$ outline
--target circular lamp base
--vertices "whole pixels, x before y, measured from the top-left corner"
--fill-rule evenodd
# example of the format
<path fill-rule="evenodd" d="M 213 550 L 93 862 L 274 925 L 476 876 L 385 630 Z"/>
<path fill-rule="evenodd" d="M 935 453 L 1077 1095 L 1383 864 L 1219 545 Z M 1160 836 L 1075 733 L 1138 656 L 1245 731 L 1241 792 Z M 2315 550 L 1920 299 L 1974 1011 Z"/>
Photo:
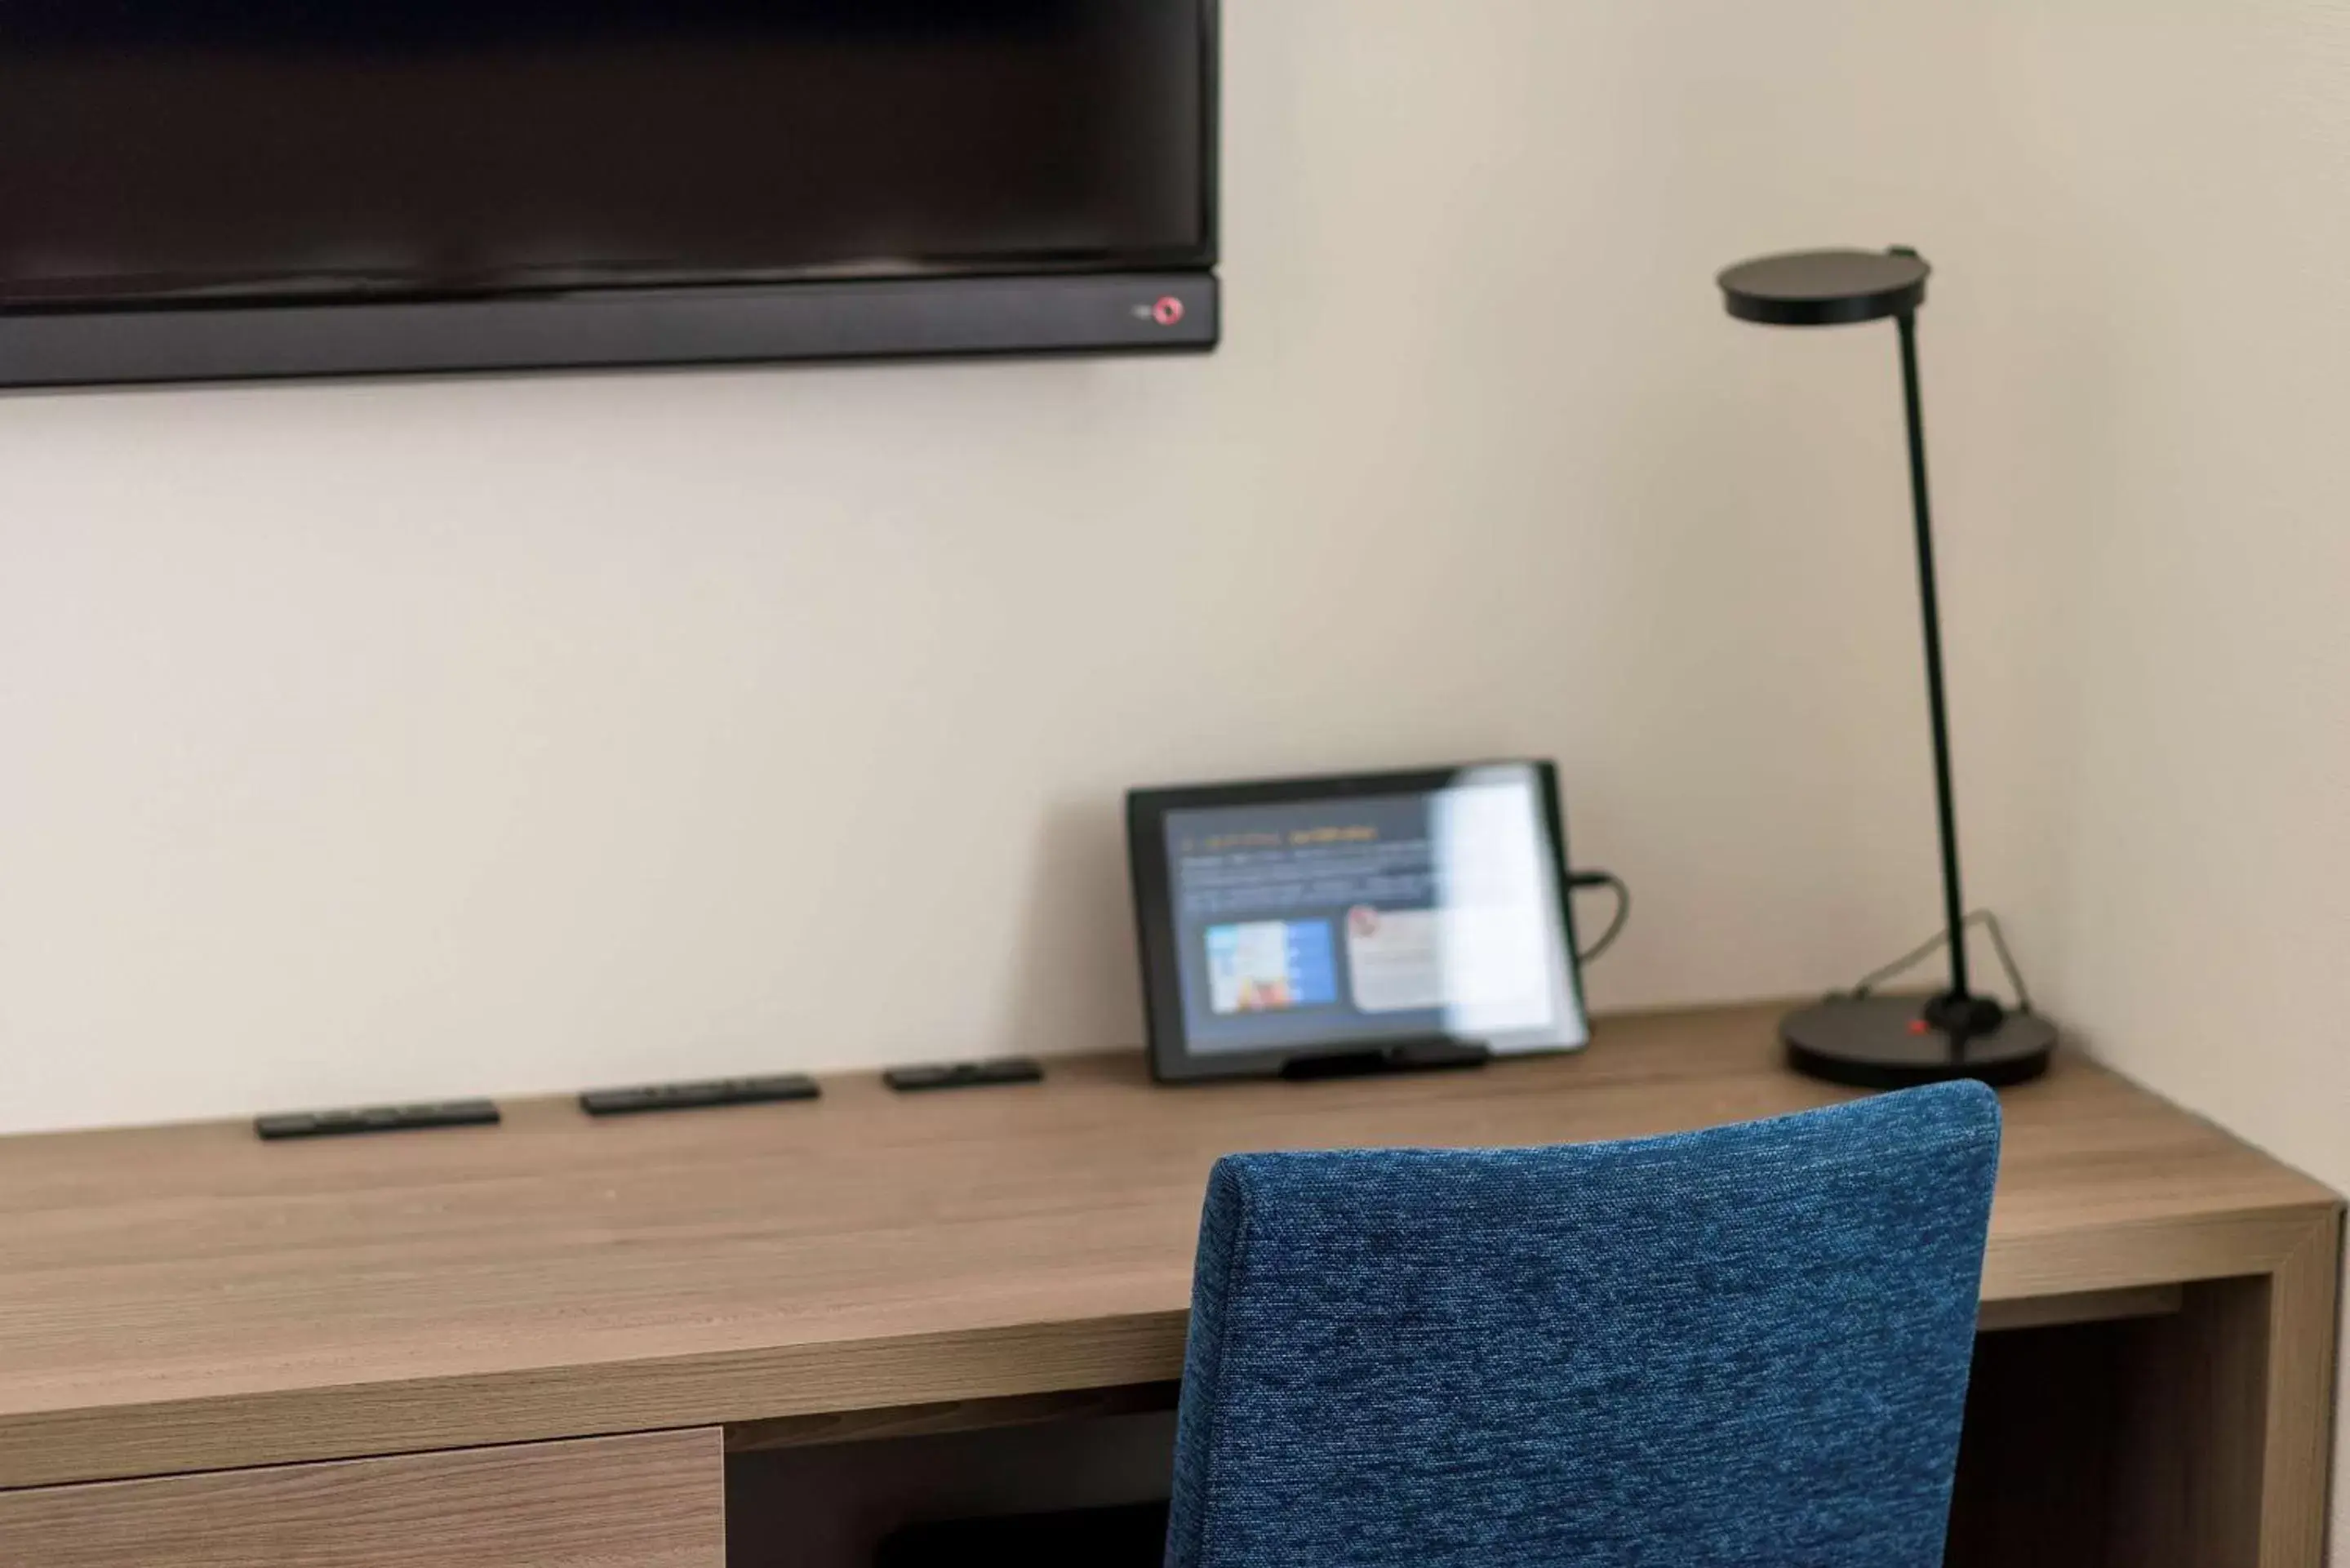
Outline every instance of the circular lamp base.
<path fill-rule="evenodd" d="M 1925 998 L 1890 996 L 1833 1000 L 1791 1013 L 1781 1025 L 1791 1067 L 1806 1075 L 1838 1084 L 1868 1088 L 1895 1089 L 1971 1078 L 1996 1086 L 2019 1084 L 2041 1075 L 2049 1066 L 2058 1036 L 2054 1024 L 2033 1013 L 2009 1013 L 1996 1029 L 1967 1037 L 1962 1050 L 1954 1050 L 1952 1035 L 1925 1023 Z"/>

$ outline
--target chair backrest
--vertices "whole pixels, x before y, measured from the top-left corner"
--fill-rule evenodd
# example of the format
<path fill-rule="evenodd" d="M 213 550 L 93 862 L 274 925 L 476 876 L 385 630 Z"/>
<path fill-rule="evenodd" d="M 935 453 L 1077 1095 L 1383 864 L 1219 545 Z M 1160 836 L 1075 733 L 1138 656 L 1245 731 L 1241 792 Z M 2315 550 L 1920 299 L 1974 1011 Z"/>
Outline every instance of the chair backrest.
<path fill-rule="evenodd" d="M 1522 1150 L 1280 1153 L 1229 1157 L 1214 1168 L 1205 1204 L 1179 1421 L 1169 1568 L 1571 1568 L 1592 1565 L 1935 1568 L 1942 1558 L 1999 1144 L 1998 1102 L 1978 1084 L 1910 1091 L 1786 1118 L 1625 1143 Z"/>

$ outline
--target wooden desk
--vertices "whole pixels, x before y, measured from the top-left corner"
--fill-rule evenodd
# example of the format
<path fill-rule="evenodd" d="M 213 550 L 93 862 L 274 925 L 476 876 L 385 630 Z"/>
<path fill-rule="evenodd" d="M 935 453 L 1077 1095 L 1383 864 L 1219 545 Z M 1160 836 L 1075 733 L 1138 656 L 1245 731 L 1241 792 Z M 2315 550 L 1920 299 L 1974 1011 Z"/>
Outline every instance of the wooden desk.
<path fill-rule="evenodd" d="M 614 1464 L 608 1434 L 723 1434 L 736 1449 L 1051 1415 L 1162 1397 L 1179 1372 L 1198 1212 L 1209 1164 L 1223 1151 L 1279 1147 L 1533 1144 L 1642 1135 L 1791 1111 L 1838 1097 L 1779 1068 L 1769 1007 L 1609 1020 L 1588 1054 L 1418 1078 L 1154 1089 L 1137 1054 L 1054 1064 L 1045 1085 L 898 1097 L 867 1076 L 832 1081 L 821 1103 L 592 1122 L 564 1100 L 510 1104 L 504 1128 L 262 1146 L 241 1123 L 0 1140 L 0 1561 L 111 1563 L 59 1546 L 114 1491 L 72 1484 L 364 1459 L 321 1472 L 358 1485 L 400 1479 L 384 1456 L 549 1444 L 558 1497 Z M 2013 1468 L 2045 1365 L 2001 1384 L 1999 1345 L 2104 1322 L 2127 1340 L 2098 1364 L 2097 1530 L 2114 1561 L 2317 1568 L 2322 1537 L 2341 1200 L 2315 1183 L 2100 1069 L 2068 1059 L 2046 1080 L 2006 1094 L 2007 1134 L 1983 1294 L 1986 1338 L 1978 1404 L 2020 1428 L 1997 1444 L 1970 1427 L 1969 1447 Z M 613 1563 L 713 1563 L 708 1509 L 686 1500 L 677 1532 Z M 712 1439 L 699 1460 L 670 1443 L 646 1461 L 703 1498 L 723 1461 Z M 2015 1534 L 1993 1485 L 1978 1529 L 1963 1478 L 1960 1541 Z M 212 1475 L 144 1487 L 250 1487 Z M 283 1562 L 406 1563 L 410 1557 L 337 1555 Z"/>

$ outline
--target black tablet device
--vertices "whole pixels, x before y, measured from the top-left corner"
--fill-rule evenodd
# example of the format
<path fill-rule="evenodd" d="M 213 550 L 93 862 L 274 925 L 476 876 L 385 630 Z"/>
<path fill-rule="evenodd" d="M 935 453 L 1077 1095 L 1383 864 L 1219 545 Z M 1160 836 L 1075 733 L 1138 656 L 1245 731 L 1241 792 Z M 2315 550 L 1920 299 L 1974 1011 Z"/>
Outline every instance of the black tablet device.
<path fill-rule="evenodd" d="M 1413 772 L 1136 791 L 1128 799 L 1128 835 L 1153 1075 L 1163 1081 L 1279 1073 L 1323 1059 L 1462 1055 L 1579 1049 L 1588 1039 L 1568 900 L 1563 818 L 1554 767 L 1544 762 L 1503 762 Z"/>

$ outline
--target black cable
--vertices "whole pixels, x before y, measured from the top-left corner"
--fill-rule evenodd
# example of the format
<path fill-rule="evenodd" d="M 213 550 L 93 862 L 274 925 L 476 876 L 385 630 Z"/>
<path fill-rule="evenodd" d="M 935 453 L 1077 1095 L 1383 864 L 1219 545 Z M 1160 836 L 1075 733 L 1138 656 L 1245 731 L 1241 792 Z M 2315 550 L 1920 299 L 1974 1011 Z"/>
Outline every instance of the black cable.
<path fill-rule="evenodd" d="M 1589 963 L 1603 956 L 1619 938 L 1628 922 L 1631 908 L 1631 898 L 1628 887 L 1622 878 L 1611 872 L 1600 870 L 1573 873 L 1569 878 L 1570 889 L 1580 890 L 1606 888 L 1613 889 L 1617 899 L 1616 913 L 1608 928 L 1593 945 L 1576 955 L 1578 963 Z"/>
<path fill-rule="evenodd" d="M 2020 969 L 2011 953 L 2001 925 L 1996 916 L 1988 911 L 1981 911 L 1978 917 L 1991 939 L 2002 968 L 2017 997 L 2017 1010 L 2027 1014 L 2033 1012 L 2033 1006 Z"/>
<path fill-rule="evenodd" d="M 2016 994 L 2018 1011 L 2028 1014 L 2034 1011 L 2030 994 L 2006 940 L 1997 916 L 1990 910 L 1977 910 L 1964 917 L 1961 927 L 1981 926 L 1988 933 L 2007 980 Z M 1879 984 L 1898 977 L 1948 945 L 1948 932 L 1939 932 L 1907 954 L 1865 977 L 1849 993 L 1856 1000 L 1866 999 Z"/>
<path fill-rule="evenodd" d="M 1854 1000 L 1866 999 L 1879 984 L 1898 977 L 1926 959 L 1947 943 L 1947 932 L 1939 932 L 1898 959 L 1872 971 L 1854 986 L 1848 993 Z"/>

